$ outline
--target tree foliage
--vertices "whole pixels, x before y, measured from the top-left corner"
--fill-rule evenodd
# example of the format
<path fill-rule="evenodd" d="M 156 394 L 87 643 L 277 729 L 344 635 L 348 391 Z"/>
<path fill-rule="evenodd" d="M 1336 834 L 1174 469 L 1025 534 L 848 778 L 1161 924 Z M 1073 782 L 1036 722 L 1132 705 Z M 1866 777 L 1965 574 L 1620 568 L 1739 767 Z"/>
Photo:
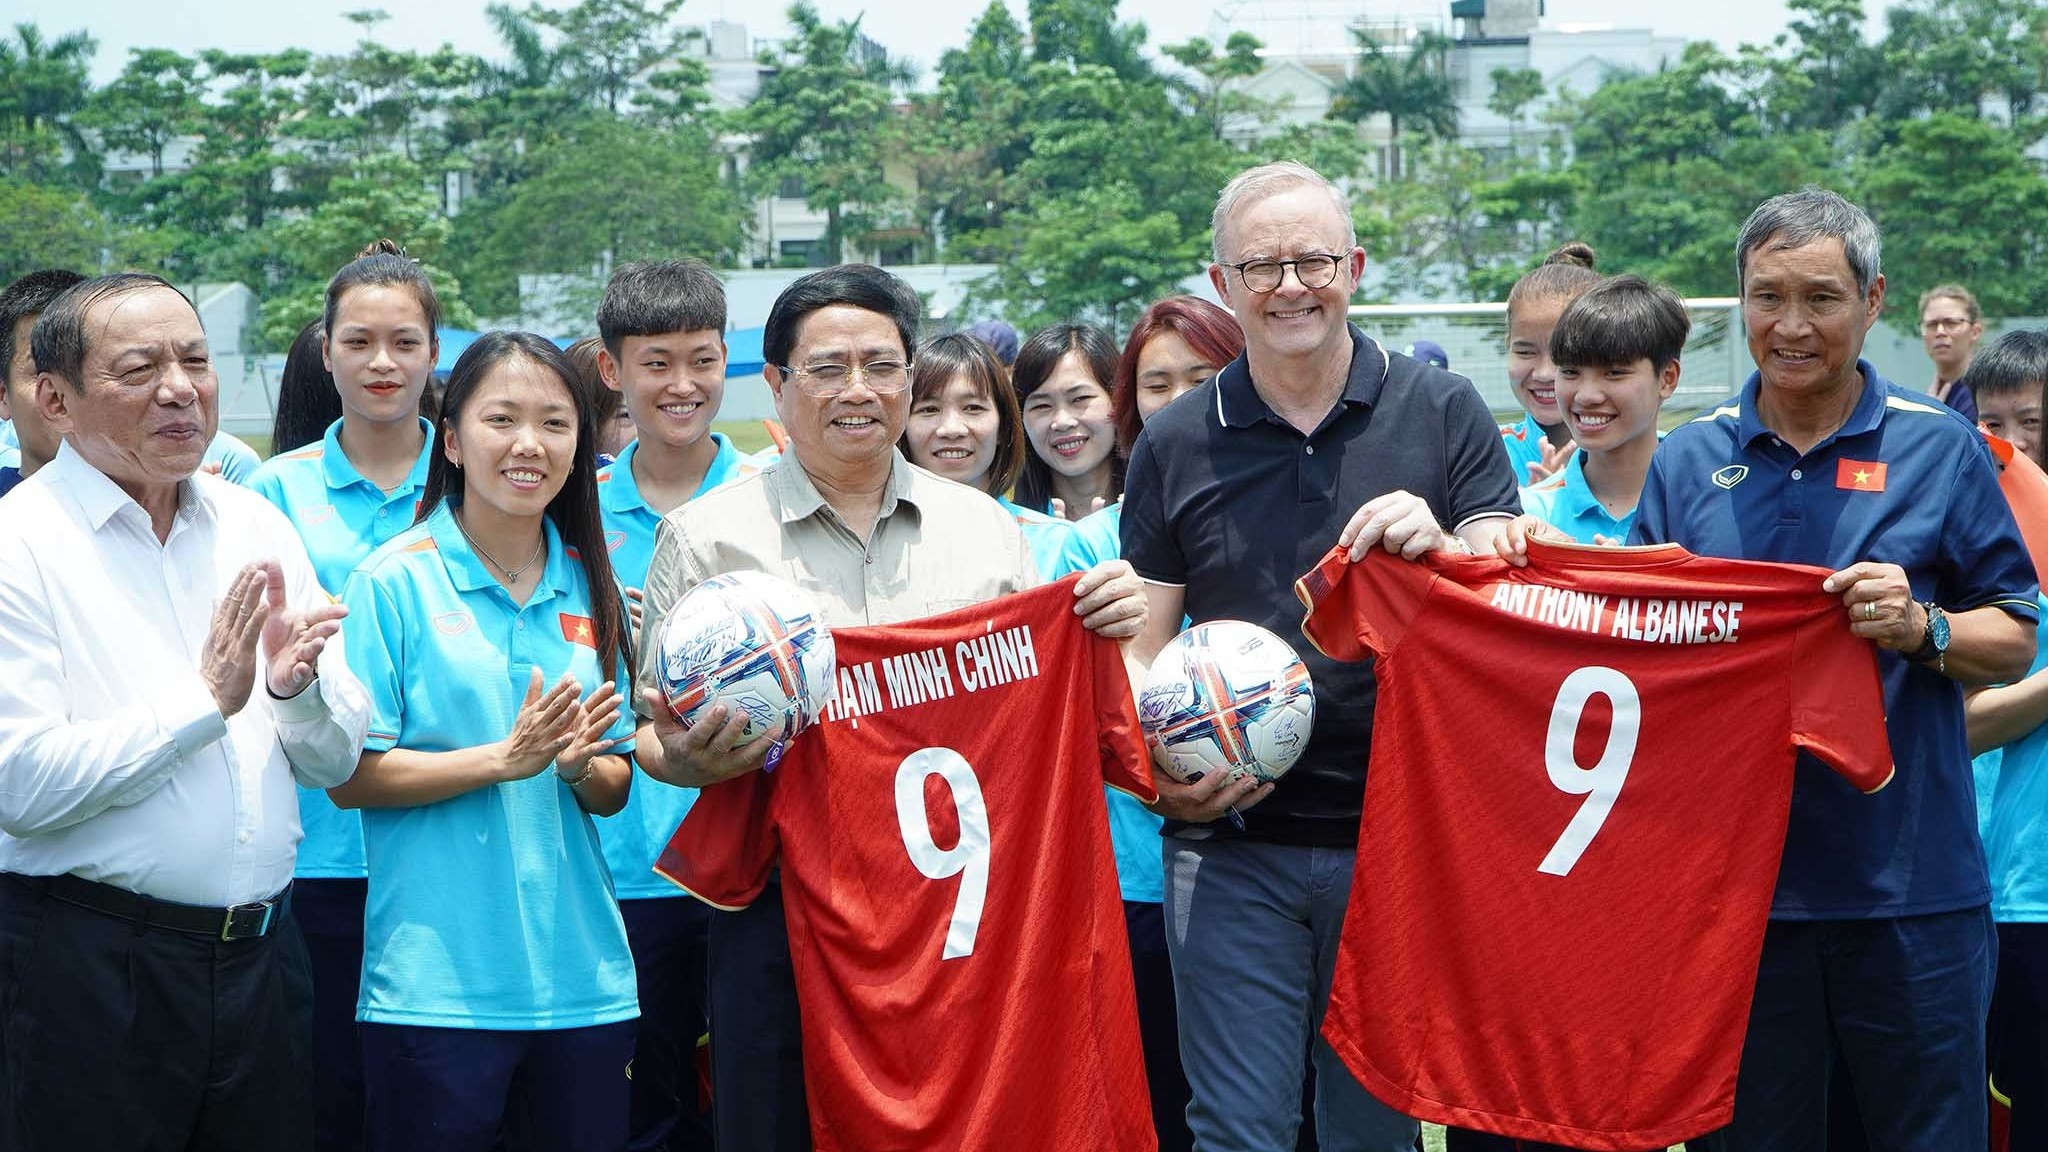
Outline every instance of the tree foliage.
<path fill-rule="evenodd" d="M 1269 159 L 1298 158 L 1352 187 L 1355 221 L 1388 296 L 1492 298 L 1563 239 L 1591 241 L 1607 269 L 1647 273 L 1694 294 L 1727 294 L 1734 230 L 1761 198 L 1811 182 L 1837 187 L 1869 206 L 1885 229 L 1888 274 L 1901 294 L 1959 278 L 1995 313 L 2048 313 L 2048 202 L 2041 148 L 2048 131 L 2048 7 L 2035 0 L 1900 0 L 1871 35 L 1864 0 L 1791 0 L 1782 32 L 1728 49 L 1697 43 L 1654 73 L 1615 75 L 1593 92 L 1545 91 L 1546 76 L 1510 67 L 1467 79 L 1511 128 L 1505 150 L 1461 145 L 1451 42 L 1431 32 L 1397 38 L 1358 29 L 1356 66 L 1334 91 L 1334 117 L 1301 125 L 1250 94 L 1268 57 L 1243 33 L 1155 46 L 1114 0 L 989 0 L 918 92 L 915 72 L 845 22 L 801 3 L 789 13 L 793 34 L 761 61 L 760 95 L 744 108 L 714 95 L 691 0 L 510 0 L 485 10 L 498 45 L 487 53 L 398 49 L 378 40 L 389 14 L 374 8 L 343 14 L 358 28 L 356 43 L 259 53 L 134 48 L 110 81 L 92 84 L 93 37 L 18 24 L 0 36 L 0 258 L 10 268 L 148 266 L 183 281 L 241 279 L 259 292 L 266 338 L 277 342 L 313 312 L 326 276 L 370 238 L 391 234 L 432 269 L 453 319 L 516 314 L 522 275 L 600 273 L 622 259 L 679 255 L 741 261 L 762 195 L 795 192 L 826 220 L 825 259 L 910 247 L 925 257 L 995 265 L 970 304 L 1027 324 L 1074 317 L 1121 325 L 1205 263 L 1214 192 L 1236 169 Z"/>

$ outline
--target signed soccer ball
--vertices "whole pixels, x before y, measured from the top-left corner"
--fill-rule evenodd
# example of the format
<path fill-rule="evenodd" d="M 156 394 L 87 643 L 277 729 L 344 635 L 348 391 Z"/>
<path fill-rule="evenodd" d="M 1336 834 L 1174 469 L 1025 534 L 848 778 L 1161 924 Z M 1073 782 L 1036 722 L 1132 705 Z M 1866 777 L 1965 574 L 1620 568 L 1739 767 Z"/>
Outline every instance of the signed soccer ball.
<path fill-rule="evenodd" d="M 673 715 L 687 729 L 718 702 L 747 716 L 743 743 L 765 734 L 778 743 L 770 758 L 774 760 L 782 746 L 813 723 L 833 693 L 835 657 L 833 640 L 812 598 L 793 584 L 764 572 L 741 571 L 712 577 L 681 596 L 662 625 L 657 652 L 659 686 Z"/>
<path fill-rule="evenodd" d="M 1292 767 L 1308 743 L 1314 718 L 1314 699 L 1308 671 L 1291 647 L 1268 630 L 1243 621 L 1219 620 L 1194 625 L 1168 643 L 1151 666 L 1139 704 L 1140 720 L 1156 763 L 1175 779 L 1188 784 L 1220 769 L 1236 777 L 1250 775 L 1262 781 L 1277 779 Z"/>

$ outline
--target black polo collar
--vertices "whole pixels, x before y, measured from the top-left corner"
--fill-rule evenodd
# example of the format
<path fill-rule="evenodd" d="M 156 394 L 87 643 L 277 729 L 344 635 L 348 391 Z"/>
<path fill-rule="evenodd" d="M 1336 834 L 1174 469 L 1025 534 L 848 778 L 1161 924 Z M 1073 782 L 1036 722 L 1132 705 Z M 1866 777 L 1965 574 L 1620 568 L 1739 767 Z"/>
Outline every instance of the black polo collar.
<path fill-rule="evenodd" d="M 1276 414 L 1258 393 L 1252 382 L 1247 353 L 1242 353 L 1218 375 L 1215 397 L 1215 416 L 1221 426 L 1228 428 L 1245 428 L 1264 420 L 1284 424 L 1284 420 Z M 1380 345 L 1355 325 L 1346 325 L 1354 347 L 1342 400 L 1347 406 L 1370 407 L 1378 401 L 1387 380 L 1390 366 L 1389 358 Z"/>

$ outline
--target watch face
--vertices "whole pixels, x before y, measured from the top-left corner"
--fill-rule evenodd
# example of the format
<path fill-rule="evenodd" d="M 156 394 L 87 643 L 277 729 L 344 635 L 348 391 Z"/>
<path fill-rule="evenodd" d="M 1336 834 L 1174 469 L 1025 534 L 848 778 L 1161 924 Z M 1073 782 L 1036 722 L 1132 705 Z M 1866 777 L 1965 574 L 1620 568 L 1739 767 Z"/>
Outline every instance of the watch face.
<path fill-rule="evenodd" d="M 1950 625 L 1945 612 L 1938 609 L 1930 611 L 1929 634 L 1936 651 L 1945 651 L 1950 641 Z"/>

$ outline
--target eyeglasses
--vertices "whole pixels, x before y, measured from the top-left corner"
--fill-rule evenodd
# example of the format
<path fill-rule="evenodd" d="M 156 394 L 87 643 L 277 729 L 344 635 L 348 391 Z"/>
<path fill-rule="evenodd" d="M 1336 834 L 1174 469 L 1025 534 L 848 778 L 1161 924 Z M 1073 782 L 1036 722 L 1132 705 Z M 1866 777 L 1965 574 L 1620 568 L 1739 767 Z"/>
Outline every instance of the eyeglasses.
<path fill-rule="evenodd" d="M 827 400 L 838 397 L 857 380 L 864 382 L 869 389 L 878 394 L 892 394 L 903 391 L 909 384 L 910 364 L 888 360 L 878 360 L 861 365 L 850 365 L 833 362 L 824 362 L 805 369 L 786 365 L 780 367 L 785 374 L 795 379 L 804 393 L 816 399 Z"/>
<path fill-rule="evenodd" d="M 1237 271 L 1248 290 L 1261 293 L 1273 291 L 1281 285 L 1287 268 L 1292 267 L 1302 287 L 1313 290 L 1325 287 L 1333 282 L 1343 257 L 1335 254 L 1316 253 L 1289 260 L 1280 261 L 1261 259 L 1220 265 Z"/>
<path fill-rule="evenodd" d="M 1921 321 L 1921 329 L 1925 332 L 1931 333 L 1949 331 L 1959 331 L 1969 326 L 1971 321 L 1966 318 L 1936 318 Z"/>

